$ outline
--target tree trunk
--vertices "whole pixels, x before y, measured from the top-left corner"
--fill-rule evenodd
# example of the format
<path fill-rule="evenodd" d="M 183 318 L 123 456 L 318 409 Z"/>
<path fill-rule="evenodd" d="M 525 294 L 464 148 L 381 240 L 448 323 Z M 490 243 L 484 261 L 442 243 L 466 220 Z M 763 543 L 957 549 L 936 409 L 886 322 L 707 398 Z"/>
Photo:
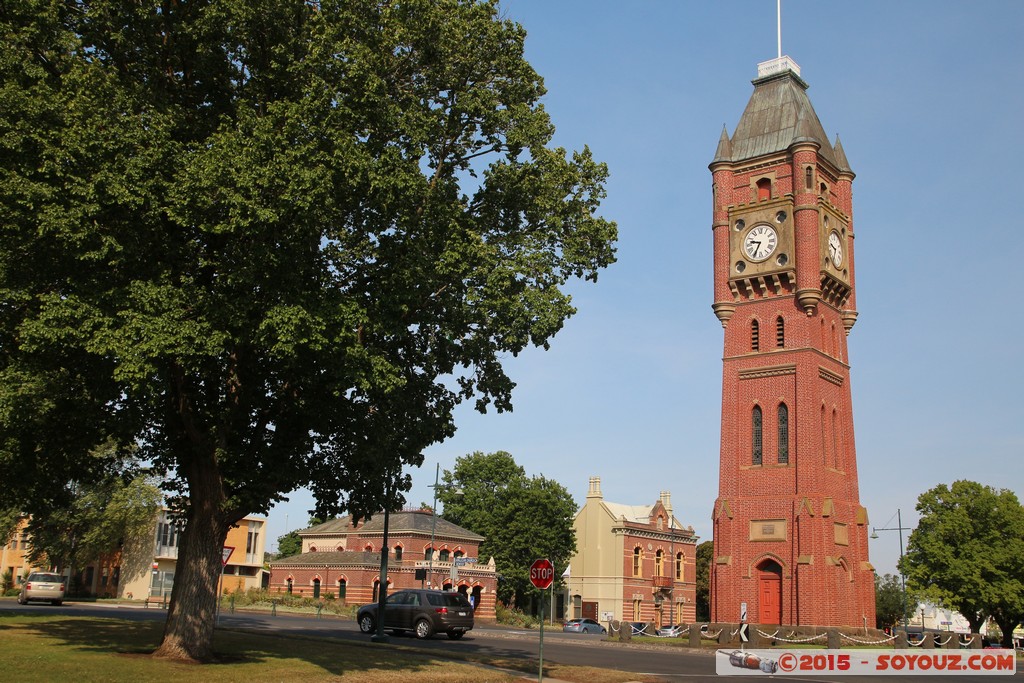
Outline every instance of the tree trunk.
<path fill-rule="evenodd" d="M 222 548 L 230 524 L 223 523 L 219 508 L 222 497 L 217 486 L 190 486 L 189 507 L 185 527 L 182 533 L 175 576 L 162 643 L 153 655 L 160 657 L 196 661 L 209 661 L 212 657 L 218 583 L 222 567 Z M 215 476 L 210 479 L 220 480 Z"/>

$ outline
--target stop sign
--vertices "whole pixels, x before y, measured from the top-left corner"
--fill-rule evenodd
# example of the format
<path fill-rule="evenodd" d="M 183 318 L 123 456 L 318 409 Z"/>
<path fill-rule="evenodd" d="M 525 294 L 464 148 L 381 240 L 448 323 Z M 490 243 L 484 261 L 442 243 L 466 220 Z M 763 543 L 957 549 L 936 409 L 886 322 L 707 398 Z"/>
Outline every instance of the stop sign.
<path fill-rule="evenodd" d="M 539 589 L 543 590 L 549 588 L 553 582 L 554 574 L 554 568 L 551 562 L 546 558 L 542 558 L 534 561 L 530 567 L 530 579 L 533 585 Z"/>

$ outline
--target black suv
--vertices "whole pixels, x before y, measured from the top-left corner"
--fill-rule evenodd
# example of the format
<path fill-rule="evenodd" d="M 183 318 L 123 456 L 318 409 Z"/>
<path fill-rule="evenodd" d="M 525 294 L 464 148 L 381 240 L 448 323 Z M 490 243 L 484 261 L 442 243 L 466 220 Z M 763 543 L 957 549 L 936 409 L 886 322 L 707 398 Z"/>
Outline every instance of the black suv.
<path fill-rule="evenodd" d="M 383 627 L 398 636 L 412 630 L 417 638 L 426 639 L 438 632 L 445 632 L 450 639 L 459 639 L 474 626 L 473 608 L 463 593 L 431 590 L 410 589 L 397 591 L 386 597 L 385 615 Z M 357 613 L 357 621 L 363 634 L 376 632 L 378 604 L 372 603 L 361 607 Z"/>

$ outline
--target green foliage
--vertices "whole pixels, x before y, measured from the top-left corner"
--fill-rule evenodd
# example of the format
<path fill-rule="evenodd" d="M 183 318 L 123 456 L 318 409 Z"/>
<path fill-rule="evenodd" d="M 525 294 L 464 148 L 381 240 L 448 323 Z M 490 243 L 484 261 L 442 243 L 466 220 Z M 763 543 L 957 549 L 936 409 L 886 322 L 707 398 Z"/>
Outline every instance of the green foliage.
<path fill-rule="evenodd" d="M 608 170 L 585 149 L 572 153 L 550 146 L 554 129 L 542 104 L 543 82 L 523 57 L 524 30 L 500 18 L 497 0 L 412 0 L 389 4 L 371 0 L 198 0 L 184 3 L 93 1 L 73 4 L 23 0 L 0 12 L 0 348 L 0 468 L 20 486 L 0 488 L 0 506 L 19 504 L 32 514 L 50 511 L 71 472 L 82 485 L 104 481 L 116 464 L 90 455 L 104 441 L 136 446 L 200 541 L 183 547 L 175 586 L 197 586 L 194 605 L 175 600 L 167 634 L 194 658 L 210 655 L 214 590 L 206 588 L 228 528 L 247 514 L 264 512 L 298 487 L 312 488 L 320 517 L 398 507 L 412 484 L 402 467 L 421 464 L 423 449 L 454 434 L 454 406 L 474 398 L 477 409 L 510 410 L 513 385 L 501 362 L 531 345 L 545 348 L 575 310 L 563 286 L 575 279 L 592 280 L 613 261 L 616 225 L 597 216 Z"/>
<path fill-rule="evenodd" d="M 497 623 L 518 628 L 532 629 L 538 626 L 538 619 L 515 608 L 508 607 L 499 600 L 495 606 L 496 619 Z"/>
<path fill-rule="evenodd" d="M 940 485 L 922 494 L 916 508 L 921 517 L 917 527 L 910 535 L 907 552 L 899 564 L 911 588 L 926 590 L 941 597 L 943 603 L 956 609 L 970 622 L 972 631 L 978 632 L 987 617 L 992 616 L 1002 624 L 1016 625 L 1024 614 L 1024 509 L 1013 492 L 982 485 L 976 482 L 960 480 L 950 486 Z"/>
<path fill-rule="evenodd" d="M 158 489 L 141 477 L 126 481 L 116 476 L 94 485 L 74 487 L 75 497 L 66 507 L 51 509 L 47 514 L 30 518 L 27 527 L 31 542 L 28 560 L 33 565 L 52 565 L 61 570 L 78 568 L 96 561 L 102 556 L 114 553 L 121 547 L 151 542 L 152 524 L 160 509 L 162 497 Z"/>
<path fill-rule="evenodd" d="M 19 522 L 23 516 L 18 508 L 11 508 L 7 509 L 0 509 L 0 547 L 7 545 L 14 536 Z"/>
<path fill-rule="evenodd" d="M 882 576 L 875 574 L 875 582 L 876 628 L 883 629 L 894 627 L 903 623 L 913 615 L 917 600 L 905 592 L 902 578 L 889 574 Z"/>
<path fill-rule="evenodd" d="M 7 591 L 13 590 L 14 585 L 14 577 L 11 569 L 5 569 L 0 576 L 0 589 L 5 595 Z"/>
<path fill-rule="evenodd" d="M 302 550 L 302 540 L 297 531 L 292 531 L 284 535 L 280 536 L 277 540 L 278 551 L 277 556 L 278 559 L 300 554 Z"/>
<path fill-rule="evenodd" d="M 458 458 L 453 472 L 444 471 L 444 486 L 438 490 L 438 499 L 444 503 L 443 518 L 486 537 L 480 548 L 481 561 L 494 557 L 499 577 L 498 596 L 501 601 L 519 606 L 532 601 L 538 592 L 529 581 L 529 565 L 538 558 L 547 557 L 555 566 L 556 584 L 560 584 L 560 575 L 575 552 L 576 544 L 573 520 L 577 507 L 571 496 L 563 486 L 542 476 L 529 477 L 508 452 L 499 451 L 491 454 L 477 452 Z"/>
<path fill-rule="evenodd" d="M 695 558 L 696 564 L 696 593 L 695 604 L 697 621 L 710 621 L 710 572 L 714 549 L 713 541 L 709 540 L 697 545 Z"/>

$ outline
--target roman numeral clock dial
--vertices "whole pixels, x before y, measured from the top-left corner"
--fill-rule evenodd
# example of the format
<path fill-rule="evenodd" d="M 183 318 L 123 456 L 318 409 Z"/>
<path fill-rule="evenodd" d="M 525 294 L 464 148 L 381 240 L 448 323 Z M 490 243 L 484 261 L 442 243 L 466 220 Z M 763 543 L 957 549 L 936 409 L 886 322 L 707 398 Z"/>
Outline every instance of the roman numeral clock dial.
<path fill-rule="evenodd" d="M 778 237 L 774 228 L 768 225 L 763 224 L 754 226 L 746 235 L 743 241 L 743 250 L 748 259 L 755 262 L 761 262 L 770 257 L 778 245 Z"/>
<path fill-rule="evenodd" d="M 828 241 L 828 250 L 835 267 L 839 268 L 842 266 L 844 258 L 841 239 L 838 233 L 833 231 L 829 234 Z"/>

